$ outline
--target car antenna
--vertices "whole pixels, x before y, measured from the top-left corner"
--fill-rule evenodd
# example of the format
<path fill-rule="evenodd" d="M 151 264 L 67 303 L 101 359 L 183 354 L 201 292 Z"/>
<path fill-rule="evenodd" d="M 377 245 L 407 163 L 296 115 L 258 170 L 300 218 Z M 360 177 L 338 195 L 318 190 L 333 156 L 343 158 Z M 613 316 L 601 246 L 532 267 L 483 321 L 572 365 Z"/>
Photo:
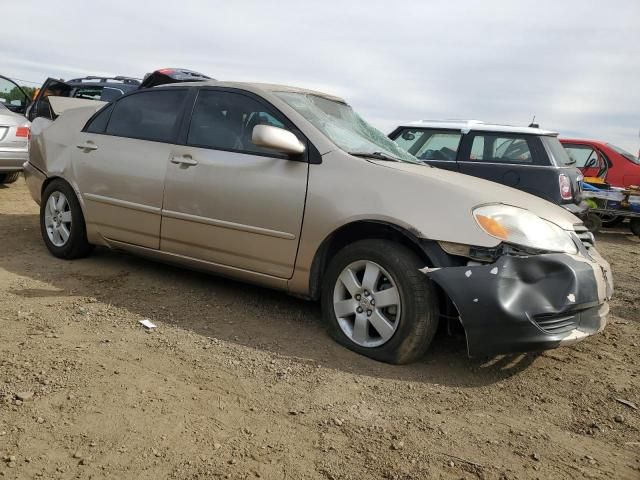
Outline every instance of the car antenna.
<path fill-rule="evenodd" d="M 534 114 L 531 123 L 529 125 L 530 128 L 539 128 L 539 124 L 535 123 L 535 116 Z"/>

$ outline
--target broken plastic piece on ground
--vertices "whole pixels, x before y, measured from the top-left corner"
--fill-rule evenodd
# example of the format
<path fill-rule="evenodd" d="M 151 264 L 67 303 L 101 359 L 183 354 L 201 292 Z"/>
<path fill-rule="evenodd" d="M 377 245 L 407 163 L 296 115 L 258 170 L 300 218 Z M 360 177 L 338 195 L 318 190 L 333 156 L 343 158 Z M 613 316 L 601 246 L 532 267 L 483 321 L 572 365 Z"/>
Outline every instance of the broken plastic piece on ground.
<path fill-rule="evenodd" d="M 139 321 L 140 324 L 149 330 L 157 328 L 158 327 L 154 324 L 148 319 L 144 319 Z"/>

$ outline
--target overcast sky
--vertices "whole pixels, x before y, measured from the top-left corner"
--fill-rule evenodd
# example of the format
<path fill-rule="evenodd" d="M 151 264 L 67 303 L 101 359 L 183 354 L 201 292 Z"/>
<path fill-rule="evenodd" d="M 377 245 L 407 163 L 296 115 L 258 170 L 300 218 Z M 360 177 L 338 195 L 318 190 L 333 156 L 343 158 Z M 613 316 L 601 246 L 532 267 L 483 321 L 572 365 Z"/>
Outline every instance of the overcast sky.
<path fill-rule="evenodd" d="M 276 82 L 318 89 L 344 97 L 367 119 L 386 132 L 402 121 L 421 119 L 470 118 L 511 124 L 528 124 L 534 114 L 540 125 L 568 136 L 591 137 L 609 141 L 637 153 L 640 142 L 640 0 L 470 1 L 461 0 L 433 1 L 276 1 L 156 0 L 152 2 L 112 0 L 108 3 L 71 0 L 61 2 L 20 0 L 4 3 L 1 34 L 0 74 L 40 83 L 48 76 L 63 78 L 105 73 L 142 77 L 145 72 L 172 65 L 200 71 L 218 79 Z"/>

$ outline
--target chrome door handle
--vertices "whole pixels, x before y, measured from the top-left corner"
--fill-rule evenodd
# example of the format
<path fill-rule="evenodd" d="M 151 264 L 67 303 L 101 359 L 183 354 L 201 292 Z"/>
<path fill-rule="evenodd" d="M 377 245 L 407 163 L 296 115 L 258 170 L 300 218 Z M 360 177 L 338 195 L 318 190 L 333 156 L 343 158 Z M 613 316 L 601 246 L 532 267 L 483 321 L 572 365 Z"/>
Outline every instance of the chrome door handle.
<path fill-rule="evenodd" d="M 198 165 L 198 162 L 195 160 L 190 156 L 173 156 L 170 161 L 175 164 L 186 166 L 193 166 Z"/>
<path fill-rule="evenodd" d="M 76 145 L 77 148 L 83 150 L 97 150 L 98 148 L 98 146 L 92 143 L 86 142 L 88 143 L 80 144 Z"/>

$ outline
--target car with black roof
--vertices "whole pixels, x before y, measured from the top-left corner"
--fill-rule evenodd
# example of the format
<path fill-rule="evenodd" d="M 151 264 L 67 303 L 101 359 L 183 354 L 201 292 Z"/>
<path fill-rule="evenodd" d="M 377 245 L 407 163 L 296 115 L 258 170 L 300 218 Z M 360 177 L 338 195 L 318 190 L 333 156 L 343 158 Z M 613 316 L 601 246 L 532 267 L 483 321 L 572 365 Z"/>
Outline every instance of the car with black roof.
<path fill-rule="evenodd" d="M 579 217 L 585 216 L 588 208 L 582 199 L 582 174 L 560 143 L 557 132 L 541 129 L 536 124 L 527 127 L 495 124 L 474 120 L 424 120 L 400 125 L 388 136 L 400 146 L 423 162 L 436 167 L 482 178 L 524 191 L 561 206 Z"/>

